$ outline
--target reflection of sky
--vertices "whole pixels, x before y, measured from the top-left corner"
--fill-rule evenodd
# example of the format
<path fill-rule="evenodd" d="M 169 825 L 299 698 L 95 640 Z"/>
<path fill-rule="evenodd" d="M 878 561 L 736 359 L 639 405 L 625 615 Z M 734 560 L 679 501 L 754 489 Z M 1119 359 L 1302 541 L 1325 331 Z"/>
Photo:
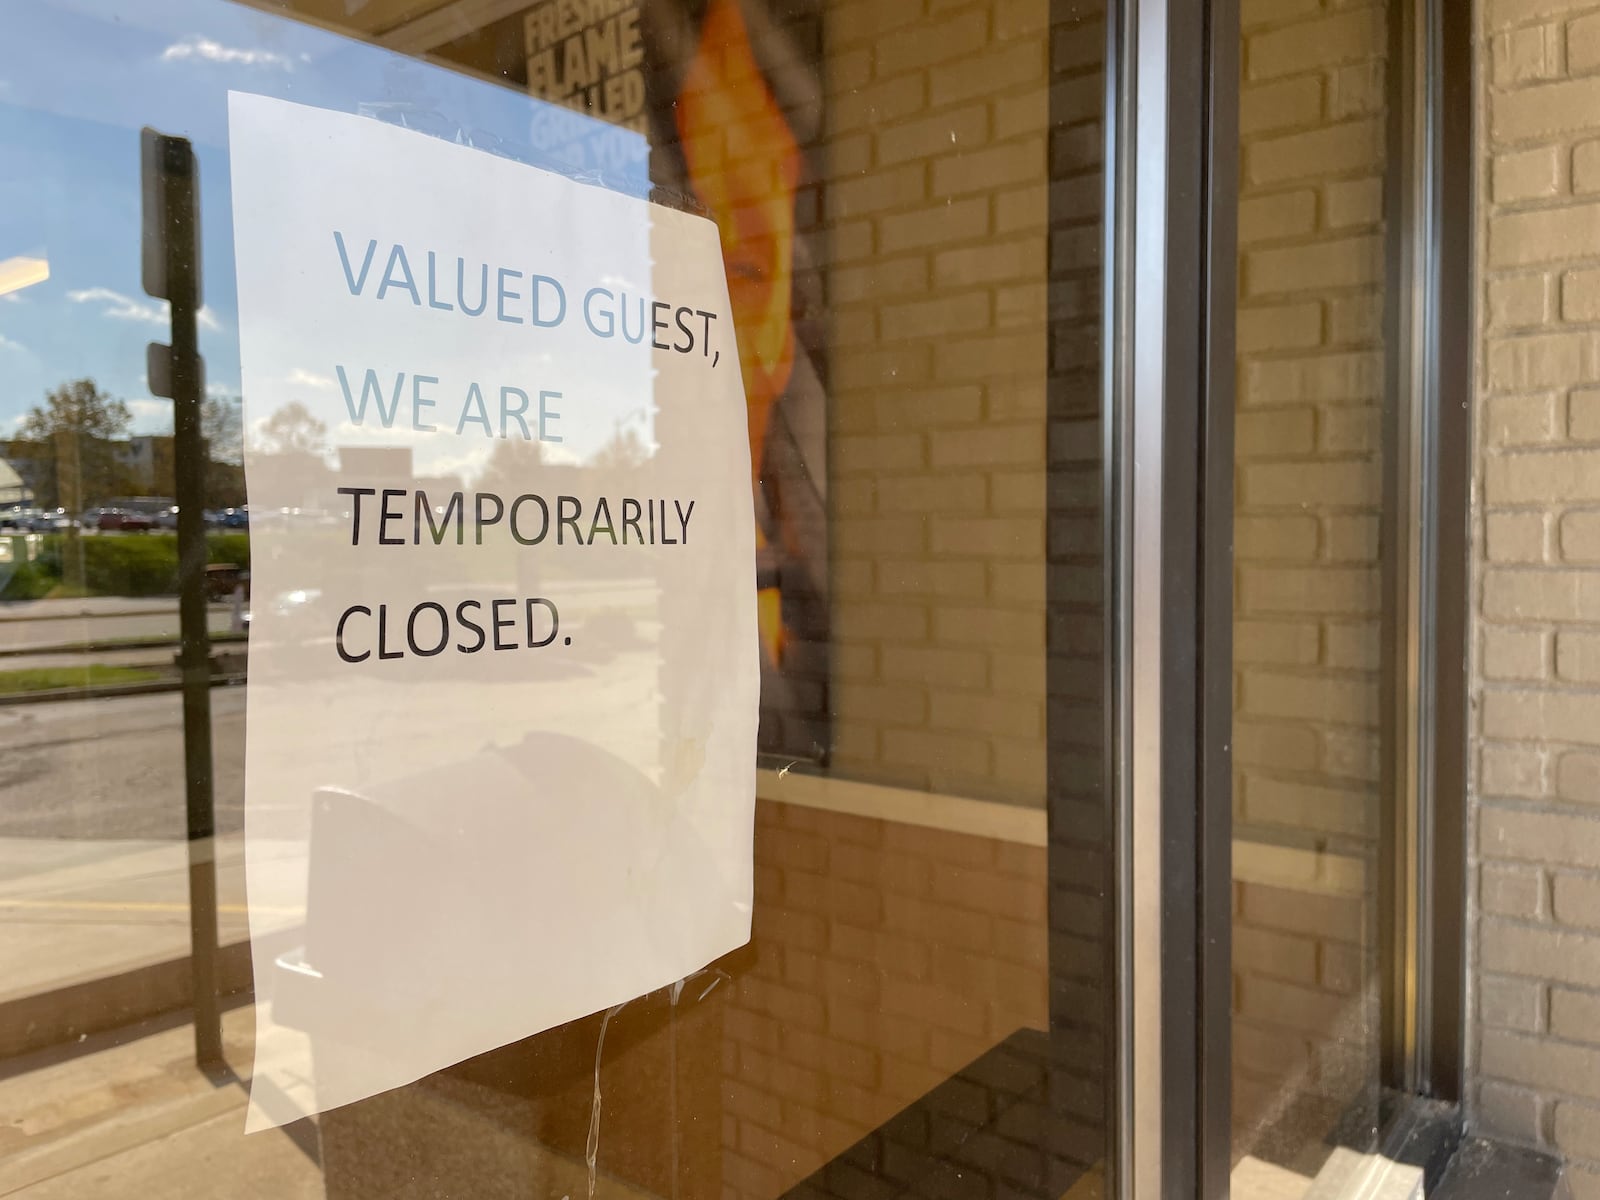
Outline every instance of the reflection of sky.
<path fill-rule="evenodd" d="M 0 260 L 44 249 L 50 261 L 51 279 L 0 298 L 0 434 L 8 433 L 45 391 L 65 380 L 86 376 L 128 401 L 140 432 L 170 428 L 170 403 L 150 397 L 144 371 L 146 342 L 168 338 L 165 305 L 144 295 L 140 280 L 139 127 L 146 125 L 194 140 L 200 168 L 205 312 L 199 338 L 212 391 L 238 392 L 239 374 L 227 144 L 227 90 L 246 90 L 340 111 L 366 113 L 531 163 L 581 174 L 600 173 L 613 187 L 638 194 L 646 188 L 645 139 L 512 91 L 224 0 L 39 0 L 8 6 L 0 55 Z"/>

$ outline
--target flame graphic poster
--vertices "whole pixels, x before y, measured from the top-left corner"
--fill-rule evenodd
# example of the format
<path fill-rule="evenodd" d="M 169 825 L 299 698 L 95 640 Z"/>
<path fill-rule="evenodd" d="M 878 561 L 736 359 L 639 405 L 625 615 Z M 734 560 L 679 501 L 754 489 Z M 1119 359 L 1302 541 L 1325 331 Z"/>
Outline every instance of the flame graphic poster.
<path fill-rule="evenodd" d="M 765 755 L 821 762 L 829 745 L 826 472 L 826 401 L 815 152 L 821 135 L 821 14 L 814 0 L 544 0 L 520 14 L 530 94 L 643 134 L 650 143 L 649 175 L 658 200 L 704 211 L 718 226 L 737 335 L 747 407 L 757 545 L 758 624 L 761 647 L 760 751 Z"/>

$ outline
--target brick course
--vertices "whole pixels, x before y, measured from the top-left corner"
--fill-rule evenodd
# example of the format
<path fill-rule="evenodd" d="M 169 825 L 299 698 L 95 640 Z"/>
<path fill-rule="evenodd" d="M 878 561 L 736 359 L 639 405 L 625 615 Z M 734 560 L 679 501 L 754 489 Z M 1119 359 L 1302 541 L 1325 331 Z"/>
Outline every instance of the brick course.
<path fill-rule="evenodd" d="M 1471 861 L 1477 880 L 1472 937 L 1471 1117 L 1482 1131 L 1562 1154 L 1571 1161 L 1575 1196 L 1600 1196 L 1600 824 L 1600 757 L 1600 572 L 1600 453 L 1593 384 L 1600 371 L 1600 213 L 1589 194 L 1600 184 L 1600 79 L 1594 78 L 1600 8 L 1593 0 L 1484 0 L 1478 42 L 1484 126 L 1480 131 L 1480 338 L 1475 505 L 1476 634 L 1472 662 L 1475 761 Z"/>

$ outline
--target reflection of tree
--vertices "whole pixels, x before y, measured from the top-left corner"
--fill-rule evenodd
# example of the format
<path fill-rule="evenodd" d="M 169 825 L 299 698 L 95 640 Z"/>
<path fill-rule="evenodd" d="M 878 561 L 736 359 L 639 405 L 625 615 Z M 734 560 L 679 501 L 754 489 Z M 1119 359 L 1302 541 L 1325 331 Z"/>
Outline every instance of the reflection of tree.
<path fill-rule="evenodd" d="M 631 427 L 624 428 L 619 424 L 612 437 L 596 453 L 591 464 L 598 468 L 632 468 L 644 463 L 649 456 L 649 451 L 636 429 Z"/>
<path fill-rule="evenodd" d="M 244 505 L 246 499 L 242 464 L 243 450 L 243 432 L 241 396 L 208 396 L 203 403 L 201 414 L 202 432 L 207 445 L 206 502 L 209 507 L 222 508 Z"/>
<path fill-rule="evenodd" d="M 128 485 L 128 471 L 118 460 L 113 442 L 127 435 L 132 417 L 125 402 L 101 390 L 92 379 L 84 378 L 61 384 L 46 395 L 44 402 L 29 411 L 18 428 L 19 440 L 34 443 L 34 487 L 37 502 L 47 507 L 64 506 L 75 511 L 91 500 L 100 500 L 124 491 Z"/>
<path fill-rule="evenodd" d="M 259 434 L 262 447 L 265 453 L 277 455 L 314 457 L 320 460 L 326 456 L 326 425 L 314 417 L 304 405 L 296 401 L 279 408 L 260 427 Z"/>
<path fill-rule="evenodd" d="M 328 480 L 331 474 L 327 461 L 326 425 L 299 402 L 290 402 L 277 410 L 256 428 L 256 442 L 263 460 L 272 459 L 269 469 L 276 473 L 285 486 L 285 495 L 299 494 L 301 507 L 318 507 L 328 502 Z"/>
<path fill-rule="evenodd" d="M 203 403 L 201 415 L 201 426 L 211 460 L 216 463 L 237 464 L 242 461 L 242 429 L 241 396 L 208 396 Z"/>
<path fill-rule="evenodd" d="M 503 495 L 515 495 L 535 489 L 531 485 L 542 460 L 539 442 L 502 440 L 497 442 L 476 485 L 479 489 Z"/>

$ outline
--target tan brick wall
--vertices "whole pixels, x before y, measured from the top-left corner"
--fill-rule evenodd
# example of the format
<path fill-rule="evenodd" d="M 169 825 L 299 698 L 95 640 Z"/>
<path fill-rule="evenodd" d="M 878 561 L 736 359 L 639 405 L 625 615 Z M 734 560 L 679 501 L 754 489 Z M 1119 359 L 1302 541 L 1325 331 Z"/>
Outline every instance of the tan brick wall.
<path fill-rule="evenodd" d="M 1043 1029 L 1046 1022 L 1045 850 L 1037 847 L 764 801 L 757 804 L 755 905 L 752 946 L 730 958 L 731 994 L 725 1001 L 722 1077 L 722 1167 L 724 1200 L 768 1200 L 792 1187 L 1019 1028 Z"/>
<path fill-rule="evenodd" d="M 1038 0 L 831 0 L 823 14 L 825 102 L 822 199 L 829 258 L 825 278 L 830 383 L 830 517 L 833 554 L 833 768 L 850 777 L 1042 807 L 1044 797 L 1046 400 L 1047 2 Z"/>
<path fill-rule="evenodd" d="M 1472 673 L 1474 697 L 1473 865 L 1476 884 L 1471 1044 L 1476 1067 L 1472 1100 L 1477 1124 L 1490 1132 L 1555 1151 L 1576 1163 L 1573 1182 L 1577 1196 L 1600 1196 L 1600 809 L 1600 657 L 1600 423 L 1600 174 L 1600 5 L 1590 0 L 1484 0 L 1479 7 L 1481 277 L 1475 526 L 1476 620 Z"/>
<path fill-rule="evenodd" d="M 1378 548 L 1381 467 L 1384 90 L 1385 19 L 1382 2 L 1245 0 L 1243 11 L 1235 541 L 1235 821 L 1242 844 L 1235 867 L 1235 1148 L 1286 1161 L 1321 1141 L 1375 1077 L 1377 1041 L 1370 862 L 1377 838 L 1380 608 Z M 1273 866 L 1263 873 L 1250 866 L 1265 856 Z"/>

